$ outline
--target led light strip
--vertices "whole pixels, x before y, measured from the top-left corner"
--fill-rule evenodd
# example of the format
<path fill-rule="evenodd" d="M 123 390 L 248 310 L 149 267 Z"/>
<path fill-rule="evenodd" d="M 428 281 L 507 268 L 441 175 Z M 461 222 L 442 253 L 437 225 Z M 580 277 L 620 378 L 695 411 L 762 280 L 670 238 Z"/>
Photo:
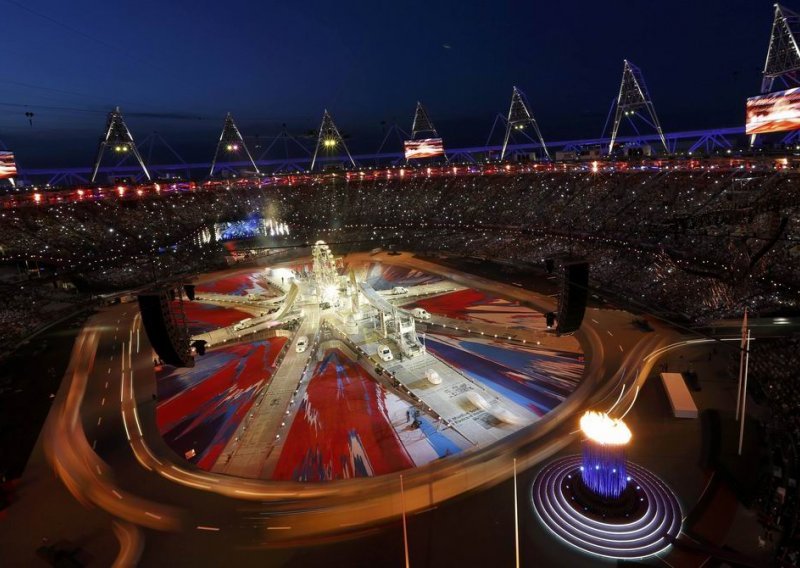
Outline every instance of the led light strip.
<path fill-rule="evenodd" d="M 561 540 L 581 551 L 600 556 L 617 559 L 642 558 L 656 554 L 668 548 L 672 539 L 677 537 L 681 528 L 682 513 L 676 497 L 658 477 L 636 464 L 627 463 L 628 473 L 643 495 L 647 509 L 639 519 L 617 523 L 602 521 L 585 514 L 569 503 L 569 496 L 565 495 L 562 487 L 567 480 L 577 483 L 580 477 L 581 456 L 569 456 L 550 463 L 539 472 L 532 486 L 531 498 L 535 513 L 544 526 Z"/>

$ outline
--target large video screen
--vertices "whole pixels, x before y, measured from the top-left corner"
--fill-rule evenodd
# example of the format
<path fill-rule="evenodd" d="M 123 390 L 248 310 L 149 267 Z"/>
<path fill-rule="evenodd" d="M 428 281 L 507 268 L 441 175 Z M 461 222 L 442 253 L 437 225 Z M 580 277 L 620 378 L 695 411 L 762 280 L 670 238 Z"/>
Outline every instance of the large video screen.
<path fill-rule="evenodd" d="M 6 179 L 16 177 L 17 171 L 13 153 L 10 152 L 0 151 L 0 179 Z"/>
<path fill-rule="evenodd" d="M 762 134 L 800 129 L 800 87 L 787 90 L 749 98 L 746 107 L 746 134 Z"/>
<path fill-rule="evenodd" d="M 443 142 L 441 138 L 428 138 L 430 139 L 410 140 L 404 141 L 405 157 L 407 160 L 440 156 L 444 154 Z"/>

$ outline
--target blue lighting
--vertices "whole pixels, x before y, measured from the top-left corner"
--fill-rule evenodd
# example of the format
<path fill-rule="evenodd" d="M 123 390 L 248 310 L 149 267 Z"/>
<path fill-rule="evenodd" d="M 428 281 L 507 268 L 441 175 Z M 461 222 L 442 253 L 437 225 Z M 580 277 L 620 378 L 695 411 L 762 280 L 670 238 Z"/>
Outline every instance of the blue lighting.
<path fill-rule="evenodd" d="M 626 459 L 623 447 L 605 445 L 587 440 L 583 444 L 581 474 L 583 482 L 590 491 L 606 499 L 614 499 L 619 497 L 625 489 L 630 478 L 626 475 Z"/>
<path fill-rule="evenodd" d="M 262 227 L 262 218 L 258 215 L 252 215 L 248 218 L 243 220 L 223 223 L 218 223 L 219 240 L 225 241 L 230 240 L 256 237 L 263 234 Z"/>
<path fill-rule="evenodd" d="M 563 490 L 565 479 L 579 468 L 584 456 L 568 456 L 554 461 L 543 468 L 537 475 L 532 488 L 533 507 L 541 523 L 556 537 L 577 549 L 593 555 L 614 559 L 632 559 L 643 558 L 662 552 L 670 547 L 670 542 L 680 533 L 682 514 L 678 501 L 665 484 L 657 477 L 634 463 L 627 464 L 628 469 L 636 480 L 647 498 L 640 496 L 644 513 L 632 519 L 630 515 L 605 517 L 600 520 L 589 514 L 586 507 L 576 505 L 575 496 Z M 595 472 L 594 468 L 584 468 L 585 471 Z"/>

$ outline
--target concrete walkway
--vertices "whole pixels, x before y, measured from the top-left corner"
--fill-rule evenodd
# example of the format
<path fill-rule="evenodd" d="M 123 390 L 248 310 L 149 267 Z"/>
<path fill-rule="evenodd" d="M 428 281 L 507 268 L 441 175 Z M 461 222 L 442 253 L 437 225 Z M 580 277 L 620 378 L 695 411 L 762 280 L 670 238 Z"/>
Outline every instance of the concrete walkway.
<path fill-rule="evenodd" d="M 290 423 L 288 414 L 295 410 L 302 396 L 301 392 L 295 395 L 304 372 L 309 365 L 311 356 L 314 351 L 313 343 L 320 326 L 320 311 L 317 303 L 308 303 L 302 306 L 305 317 L 289 346 L 285 357 L 263 393 L 258 398 L 251 412 L 241 423 L 221 454 L 211 471 L 247 478 L 267 478 L 270 474 L 265 465 L 271 454 L 279 455 L 280 435 L 285 438 Z M 307 336 L 311 345 L 302 353 L 297 353 L 296 348 L 297 340 L 302 336 Z M 291 400 L 295 401 L 293 405 L 294 409 L 290 408 Z"/>

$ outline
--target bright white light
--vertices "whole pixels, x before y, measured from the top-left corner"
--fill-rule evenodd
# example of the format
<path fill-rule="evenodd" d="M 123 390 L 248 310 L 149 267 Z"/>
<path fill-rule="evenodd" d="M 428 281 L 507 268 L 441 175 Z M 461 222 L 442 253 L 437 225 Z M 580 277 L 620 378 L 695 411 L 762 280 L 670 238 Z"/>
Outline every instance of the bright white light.
<path fill-rule="evenodd" d="M 323 301 L 327 302 L 333 305 L 337 303 L 339 293 L 338 286 L 331 284 L 326 286 L 322 291 L 322 297 Z"/>
<path fill-rule="evenodd" d="M 582 417 L 580 421 L 580 426 L 583 433 L 590 439 L 604 445 L 626 445 L 630 440 L 632 435 L 629 429 L 621 419 L 613 419 L 605 413 L 593 411 L 588 411 Z"/>

